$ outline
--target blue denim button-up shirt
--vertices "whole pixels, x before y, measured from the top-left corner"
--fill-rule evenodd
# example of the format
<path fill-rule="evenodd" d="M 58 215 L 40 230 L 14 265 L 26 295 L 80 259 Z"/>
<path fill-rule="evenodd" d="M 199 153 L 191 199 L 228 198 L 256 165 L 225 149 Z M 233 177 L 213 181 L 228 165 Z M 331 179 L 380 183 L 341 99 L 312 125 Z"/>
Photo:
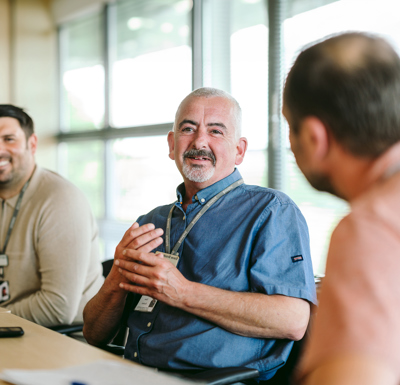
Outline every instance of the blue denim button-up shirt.
<path fill-rule="evenodd" d="M 307 226 L 304 217 L 291 199 L 281 192 L 270 189 L 242 184 L 221 198 L 203 215 L 190 232 L 178 251 L 180 257 L 177 268 L 189 280 L 231 291 L 264 293 L 269 295 L 276 294 L 301 298 L 316 303 L 316 298 Z M 233 366 L 245 366 L 258 369 L 262 374 L 261 379 L 269 379 L 286 360 L 290 352 L 293 342 L 288 340 L 253 338 L 236 335 L 204 319 L 160 302 L 156 306 L 152 313 L 144 313 L 133 310 L 139 298 L 135 299 L 128 317 L 129 336 L 125 352 L 126 358 L 150 366 L 180 370 Z M 184 194 L 184 184 L 177 187 L 178 198 L 173 212 L 171 234 L 171 250 L 187 226 L 205 203 L 226 187 L 242 177 L 236 169 L 230 176 L 198 192 L 184 213 L 180 203 Z M 165 233 L 166 222 L 171 204 L 156 209 L 138 219 L 139 224 L 152 223 L 158 228 L 163 228 Z M 154 251 L 165 251 L 163 244 Z"/>

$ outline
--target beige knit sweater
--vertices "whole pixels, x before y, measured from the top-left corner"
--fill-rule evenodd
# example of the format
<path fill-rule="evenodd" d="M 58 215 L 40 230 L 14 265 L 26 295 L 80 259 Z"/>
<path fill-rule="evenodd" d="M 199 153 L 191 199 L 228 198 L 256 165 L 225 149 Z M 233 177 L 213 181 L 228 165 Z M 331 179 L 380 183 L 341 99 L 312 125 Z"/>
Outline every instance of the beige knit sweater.
<path fill-rule="evenodd" d="M 9 309 L 16 315 L 45 326 L 82 321 L 82 311 L 88 300 L 96 294 L 103 282 L 101 263 L 99 259 L 97 226 L 90 209 L 89 205 L 82 192 L 72 184 L 57 174 L 37 166 L 30 183 L 23 197 L 21 208 L 17 217 L 6 251 L 10 264 L 4 268 L 5 279 L 10 283 L 10 299 L 0 305 Z M 3 248 L 10 221 L 19 195 L 4 201 L 0 199 L 0 248 Z"/>

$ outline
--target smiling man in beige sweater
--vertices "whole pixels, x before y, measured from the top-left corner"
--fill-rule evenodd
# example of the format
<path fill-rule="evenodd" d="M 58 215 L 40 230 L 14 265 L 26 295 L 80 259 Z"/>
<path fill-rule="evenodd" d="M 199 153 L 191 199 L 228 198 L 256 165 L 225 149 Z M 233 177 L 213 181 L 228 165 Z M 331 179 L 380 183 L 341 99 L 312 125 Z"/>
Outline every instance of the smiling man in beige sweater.
<path fill-rule="evenodd" d="M 88 203 L 83 194 L 72 184 L 57 174 L 36 166 L 34 157 L 37 146 L 37 138 L 34 132 L 32 119 L 20 108 L 10 105 L 0 105 L 0 306 L 10 309 L 14 314 L 45 326 L 82 321 L 82 310 L 86 303 L 99 289 L 103 281 L 98 249 L 98 230 Z"/>

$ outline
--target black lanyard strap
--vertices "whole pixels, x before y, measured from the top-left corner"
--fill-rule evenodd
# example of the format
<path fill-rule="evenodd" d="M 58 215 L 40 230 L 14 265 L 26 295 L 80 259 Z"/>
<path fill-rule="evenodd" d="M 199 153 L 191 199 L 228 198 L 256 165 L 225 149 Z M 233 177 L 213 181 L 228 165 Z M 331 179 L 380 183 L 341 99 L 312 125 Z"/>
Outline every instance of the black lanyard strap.
<path fill-rule="evenodd" d="M 10 222 L 5 241 L 1 254 L 5 254 L 6 248 L 8 244 L 9 239 L 11 235 L 11 233 L 15 224 L 16 219 L 21 206 L 22 199 L 25 192 L 29 184 L 30 180 L 30 177 L 29 179 L 24 185 L 19 195 L 16 205 L 14 209 L 13 215 Z"/>
<path fill-rule="evenodd" d="M 175 204 L 172 206 L 167 219 L 166 234 L 165 241 L 166 253 L 174 255 L 178 255 L 177 251 L 190 231 L 197 222 L 208 209 L 221 197 L 226 194 L 240 185 L 244 183 L 243 179 L 240 179 L 227 187 L 208 201 L 200 211 L 193 219 L 185 230 L 182 234 L 170 253 L 170 240 L 171 224 L 172 214 L 175 207 Z"/>

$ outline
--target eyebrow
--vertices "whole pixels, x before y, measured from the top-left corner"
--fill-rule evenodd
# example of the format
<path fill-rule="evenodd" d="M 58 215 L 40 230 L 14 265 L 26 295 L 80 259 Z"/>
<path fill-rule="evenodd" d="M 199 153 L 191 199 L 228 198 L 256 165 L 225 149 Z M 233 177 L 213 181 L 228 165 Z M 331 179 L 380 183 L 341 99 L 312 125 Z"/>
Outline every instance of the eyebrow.
<path fill-rule="evenodd" d="M 211 127 L 216 126 L 221 128 L 225 131 L 227 131 L 227 127 L 222 123 L 210 123 L 206 126 Z"/>
<path fill-rule="evenodd" d="M 188 119 L 185 119 L 179 123 L 179 127 L 180 129 L 183 125 L 188 123 L 189 124 L 196 126 L 198 125 L 198 123 L 192 120 Z M 214 123 L 209 123 L 208 122 L 207 127 L 211 127 L 215 126 L 220 127 L 225 131 L 227 131 L 227 127 L 222 123 L 217 123 L 218 122 Z"/>
<path fill-rule="evenodd" d="M 197 123 L 193 121 L 188 119 L 185 119 L 179 123 L 179 128 L 181 128 L 184 124 L 189 123 L 189 124 L 197 126 L 198 125 Z"/>

